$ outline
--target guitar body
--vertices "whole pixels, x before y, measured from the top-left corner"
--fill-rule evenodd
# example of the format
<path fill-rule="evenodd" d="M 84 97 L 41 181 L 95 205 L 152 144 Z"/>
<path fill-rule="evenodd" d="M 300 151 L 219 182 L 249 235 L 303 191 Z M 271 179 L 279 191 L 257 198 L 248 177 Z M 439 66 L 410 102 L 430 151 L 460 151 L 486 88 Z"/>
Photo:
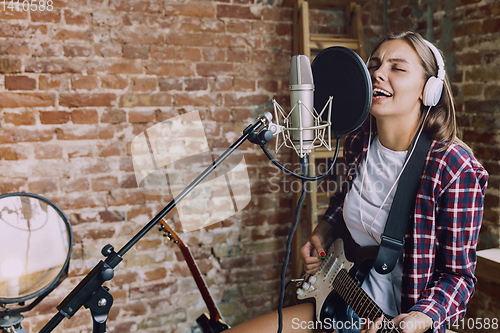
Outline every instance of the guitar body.
<path fill-rule="evenodd" d="M 197 318 L 197 323 L 203 333 L 219 333 L 229 329 L 229 326 L 221 320 L 215 321 L 211 319 L 210 319 L 208 315 L 204 313 Z"/>
<path fill-rule="evenodd" d="M 355 243 L 346 227 L 342 223 L 342 227 L 335 229 L 335 239 L 328 250 L 327 257 L 323 262 L 318 272 L 313 275 L 306 275 L 303 283 L 298 287 L 296 297 L 297 303 L 311 302 L 315 304 L 316 318 L 324 323 L 326 318 L 332 319 L 334 316 L 336 305 L 343 299 L 336 289 L 334 282 L 341 271 L 347 272 L 353 282 L 359 287 L 372 267 L 378 252 L 378 246 L 362 247 Z"/>

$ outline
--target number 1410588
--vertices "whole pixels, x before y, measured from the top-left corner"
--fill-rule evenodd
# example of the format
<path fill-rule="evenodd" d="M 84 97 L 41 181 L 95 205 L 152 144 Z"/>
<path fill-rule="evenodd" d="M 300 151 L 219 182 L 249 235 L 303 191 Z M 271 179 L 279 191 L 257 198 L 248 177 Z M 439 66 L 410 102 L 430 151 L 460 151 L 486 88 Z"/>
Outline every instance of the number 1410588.
<path fill-rule="evenodd" d="M 0 9 L 3 9 L 3 11 L 9 11 L 7 10 L 14 11 L 51 11 L 54 9 L 52 0 L 0 0 Z"/>
<path fill-rule="evenodd" d="M 469 330 L 473 329 L 494 330 L 498 330 L 499 326 L 499 319 L 495 318 L 491 319 L 491 318 L 464 318 L 454 323 L 448 324 L 447 328 L 450 329 L 469 329 Z"/>

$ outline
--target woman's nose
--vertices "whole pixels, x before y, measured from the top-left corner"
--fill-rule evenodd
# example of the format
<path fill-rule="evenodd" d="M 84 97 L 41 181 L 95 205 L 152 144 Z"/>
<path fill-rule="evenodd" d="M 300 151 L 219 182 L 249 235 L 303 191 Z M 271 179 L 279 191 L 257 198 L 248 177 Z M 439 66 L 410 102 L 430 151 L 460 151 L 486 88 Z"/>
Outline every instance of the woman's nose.
<path fill-rule="evenodd" d="M 379 66 L 378 68 L 374 70 L 372 74 L 372 78 L 377 81 L 385 81 L 387 77 L 386 73 L 383 67 L 384 66 Z"/>

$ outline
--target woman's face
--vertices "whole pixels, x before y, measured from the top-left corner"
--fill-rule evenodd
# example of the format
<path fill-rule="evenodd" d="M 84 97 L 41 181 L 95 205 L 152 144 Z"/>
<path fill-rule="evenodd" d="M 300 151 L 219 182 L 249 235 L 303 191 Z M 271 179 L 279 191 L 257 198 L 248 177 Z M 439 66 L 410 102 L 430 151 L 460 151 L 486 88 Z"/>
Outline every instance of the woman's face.
<path fill-rule="evenodd" d="M 412 46 L 407 42 L 403 40 L 391 40 L 383 43 L 373 54 L 368 64 L 368 68 L 372 79 L 373 87 L 373 91 L 371 113 L 378 119 L 389 117 L 407 117 L 413 113 L 418 112 L 414 116 L 419 114 L 422 101 L 424 83 L 424 70 L 421 64 L 420 58 Z"/>

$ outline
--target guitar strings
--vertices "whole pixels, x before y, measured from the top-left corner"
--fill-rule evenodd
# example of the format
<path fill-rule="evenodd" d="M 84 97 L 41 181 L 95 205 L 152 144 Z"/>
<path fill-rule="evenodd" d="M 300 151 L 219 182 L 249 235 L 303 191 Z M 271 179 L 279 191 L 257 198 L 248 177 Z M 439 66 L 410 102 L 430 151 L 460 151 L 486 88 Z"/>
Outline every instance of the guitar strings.
<path fill-rule="evenodd" d="M 336 291 L 344 300 L 348 304 L 353 308 L 356 313 L 363 317 L 369 318 L 370 320 L 374 321 L 382 315 L 384 315 L 383 322 L 383 326 L 380 332 L 393 332 L 402 333 L 400 329 L 390 320 L 387 317 L 379 307 L 349 275 L 346 270 L 342 269 L 335 278 L 334 285 Z"/>

